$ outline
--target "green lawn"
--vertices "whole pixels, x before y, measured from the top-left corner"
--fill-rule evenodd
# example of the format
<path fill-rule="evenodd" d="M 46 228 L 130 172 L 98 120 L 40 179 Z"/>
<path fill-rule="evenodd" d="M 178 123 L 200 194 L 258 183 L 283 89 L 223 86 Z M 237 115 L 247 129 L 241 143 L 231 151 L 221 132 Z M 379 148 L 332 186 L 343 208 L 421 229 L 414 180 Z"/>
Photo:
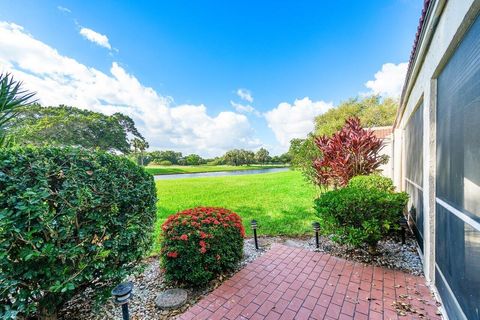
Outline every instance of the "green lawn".
<path fill-rule="evenodd" d="M 287 171 L 285 172 L 260 174 L 241 176 L 216 177 L 166 180 L 157 181 L 158 209 L 158 218 L 156 228 L 156 236 L 157 240 L 162 224 L 168 216 L 181 210 L 198 206 L 212 206 L 225 207 L 238 213 L 242 218 L 247 231 L 247 235 L 251 234 L 250 223 L 251 219 L 257 219 L 259 226 L 259 235 L 301 235 L 311 231 L 311 223 L 315 218 L 312 207 L 314 199 L 318 193 L 316 189 L 305 181 L 298 171 Z"/>
<path fill-rule="evenodd" d="M 176 174 L 189 173 L 217 172 L 224 171 L 247 170 L 270 168 L 286 167 L 281 165 L 263 165 L 235 166 L 223 165 L 213 166 L 201 165 L 199 166 L 149 166 L 145 167 L 146 171 L 154 175 Z"/>

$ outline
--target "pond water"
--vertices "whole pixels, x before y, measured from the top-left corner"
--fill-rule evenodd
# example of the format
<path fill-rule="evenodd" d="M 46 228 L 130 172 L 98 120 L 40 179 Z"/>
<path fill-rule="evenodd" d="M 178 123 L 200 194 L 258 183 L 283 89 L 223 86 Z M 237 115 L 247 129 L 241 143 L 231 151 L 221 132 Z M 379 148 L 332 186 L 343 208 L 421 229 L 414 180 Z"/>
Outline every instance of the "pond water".
<path fill-rule="evenodd" d="M 268 168 L 264 169 L 242 170 L 228 171 L 214 172 L 196 173 L 174 174 L 159 175 L 155 175 L 155 180 L 165 180 L 178 179 L 191 178 L 212 177 L 229 176 L 257 174 L 281 172 L 289 170 L 289 168 Z"/>

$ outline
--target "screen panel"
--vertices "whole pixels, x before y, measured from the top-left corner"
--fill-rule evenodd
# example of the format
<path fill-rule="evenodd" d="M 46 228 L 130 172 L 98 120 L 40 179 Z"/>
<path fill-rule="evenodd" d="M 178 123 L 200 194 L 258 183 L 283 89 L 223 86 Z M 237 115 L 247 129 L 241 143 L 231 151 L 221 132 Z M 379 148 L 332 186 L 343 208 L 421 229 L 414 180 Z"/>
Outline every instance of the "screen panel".
<path fill-rule="evenodd" d="M 411 116 L 405 128 L 405 144 L 406 156 L 405 180 L 406 191 L 410 197 L 408 204 L 408 208 L 410 216 L 414 223 L 413 229 L 419 244 L 422 251 L 424 246 L 423 241 L 423 104 L 421 104 Z"/>
<path fill-rule="evenodd" d="M 423 187 L 423 118 L 423 104 L 421 104 L 411 116 L 407 124 L 405 132 L 405 139 L 407 153 L 406 156 L 406 173 L 405 171 L 406 178 L 418 186 Z"/>
<path fill-rule="evenodd" d="M 480 40 L 480 21 L 478 17 L 441 73 L 437 82 L 437 126 L 436 209 L 436 265 L 438 276 L 438 287 L 451 318 L 460 318 L 463 314 L 469 319 L 480 319 L 480 174 Z M 455 306 L 460 305 L 461 311 Z"/>
<path fill-rule="evenodd" d="M 455 298 L 468 319 L 480 319 L 480 271 L 480 232 L 467 224 L 442 206 L 438 204 L 436 206 L 436 263 Z M 458 313 L 453 302 L 453 297 L 449 297 L 450 293 L 444 283 L 441 291 L 446 309 Z M 441 283 L 442 279 L 437 276 L 437 282 Z"/>

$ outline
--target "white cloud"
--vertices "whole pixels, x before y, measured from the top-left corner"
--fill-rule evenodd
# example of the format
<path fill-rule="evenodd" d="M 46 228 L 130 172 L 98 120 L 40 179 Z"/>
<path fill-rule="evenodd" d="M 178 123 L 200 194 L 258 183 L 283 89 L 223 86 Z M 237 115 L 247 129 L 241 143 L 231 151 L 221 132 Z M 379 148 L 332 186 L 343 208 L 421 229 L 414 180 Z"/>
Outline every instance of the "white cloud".
<path fill-rule="evenodd" d="M 244 105 L 231 101 L 230 102 L 233 108 L 234 107 L 237 112 L 247 112 L 245 113 L 256 111 L 254 110 L 256 109 L 249 105 Z"/>
<path fill-rule="evenodd" d="M 12 72 L 16 79 L 23 81 L 25 88 L 37 92 L 37 97 L 42 105 L 54 105 L 65 104 L 109 114 L 121 112 L 132 117 L 141 131 L 154 149 L 172 148 L 187 153 L 195 152 L 204 156 L 214 156 L 233 148 L 254 148 L 259 146 L 260 142 L 252 137 L 253 131 L 246 116 L 232 112 L 221 112 L 215 116 L 208 115 L 205 105 L 186 105 L 174 106 L 172 98 L 160 95 L 152 88 L 143 86 L 137 78 L 129 73 L 117 63 L 113 62 L 108 74 L 84 65 L 71 58 L 59 54 L 57 50 L 34 38 L 21 27 L 12 23 L 0 22 L 0 72 Z"/>
<path fill-rule="evenodd" d="M 241 89 L 238 89 L 236 93 L 241 99 L 246 101 L 250 103 L 252 103 L 254 100 L 252 95 L 250 91 L 249 90 L 240 88 Z"/>
<path fill-rule="evenodd" d="M 71 13 L 72 11 L 69 9 L 65 7 L 61 6 L 57 6 L 57 9 L 60 11 L 67 13 Z"/>
<path fill-rule="evenodd" d="M 230 103 L 235 110 L 240 113 L 252 113 L 260 117 L 261 116 L 260 112 L 250 105 L 248 104 L 243 104 L 237 103 L 233 101 L 230 101 Z"/>
<path fill-rule="evenodd" d="M 98 45 L 108 49 L 110 50 L 112 49 L 107 36 L 99 33 L 93 30 L 88 28 L 82 27 L 79 33 L 86 39 Z"/>
<path fill-rule="evenodd" d="M 391 63 L 387 63 L 382 66 L 381 70 L 374 74 L 375 80 L 371 80 L 365 83 L 365 86 L 371 90 L 367 94 L 376 94 L 385 97 L 399 98 L 401 94 L 408 66 L 408 63 L 403 63 L 395 64 Z"/>
<path fill-rule="evenodd" d="M 273 131 L 277 140 L 278 140 L 284 149 L 288 147 L 291 139 L 296 138 L 305 138 L 314 128 L 314 118 L 319 115 L 324 113 L 328 110 L 333 107 L 333 104 L 322 101 L 313 102 L 307 97 L 295 100 L 293 105 L 286 102 L 282 102 L 275 108 L 269 111 L 264 114 L 267 121 L 268 125 Z"/>

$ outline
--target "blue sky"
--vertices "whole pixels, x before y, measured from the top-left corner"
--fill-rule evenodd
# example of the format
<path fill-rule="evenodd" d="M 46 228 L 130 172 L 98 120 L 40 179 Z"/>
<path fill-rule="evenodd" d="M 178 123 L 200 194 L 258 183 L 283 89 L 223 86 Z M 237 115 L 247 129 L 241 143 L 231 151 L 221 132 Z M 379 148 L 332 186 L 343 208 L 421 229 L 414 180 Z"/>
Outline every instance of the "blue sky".
<path fill-rule="evenodd" d="M 304 136 L 311 128 L 313 117 L 344 100 L 365 93 L 378 93 L 384 96 L 397 96 L 402 82 L 423 2 L 419 0 L 362 1 L 41 1 L 3 0 L 0 4 L 3 37 L 0 44 L 0 69 L 15 73 L 30 89 L 37 91 L 41 101 L 46 104 L 70 104 L 107 113 L 121 110 L 134 118 L 154 149 L 174 148 L 186 153 L 196 152 L 206 156 L 216 155 L 232 147 L 257 148 L 265 145 L 274 153 L 285 152 L 290 138 Z"/>

